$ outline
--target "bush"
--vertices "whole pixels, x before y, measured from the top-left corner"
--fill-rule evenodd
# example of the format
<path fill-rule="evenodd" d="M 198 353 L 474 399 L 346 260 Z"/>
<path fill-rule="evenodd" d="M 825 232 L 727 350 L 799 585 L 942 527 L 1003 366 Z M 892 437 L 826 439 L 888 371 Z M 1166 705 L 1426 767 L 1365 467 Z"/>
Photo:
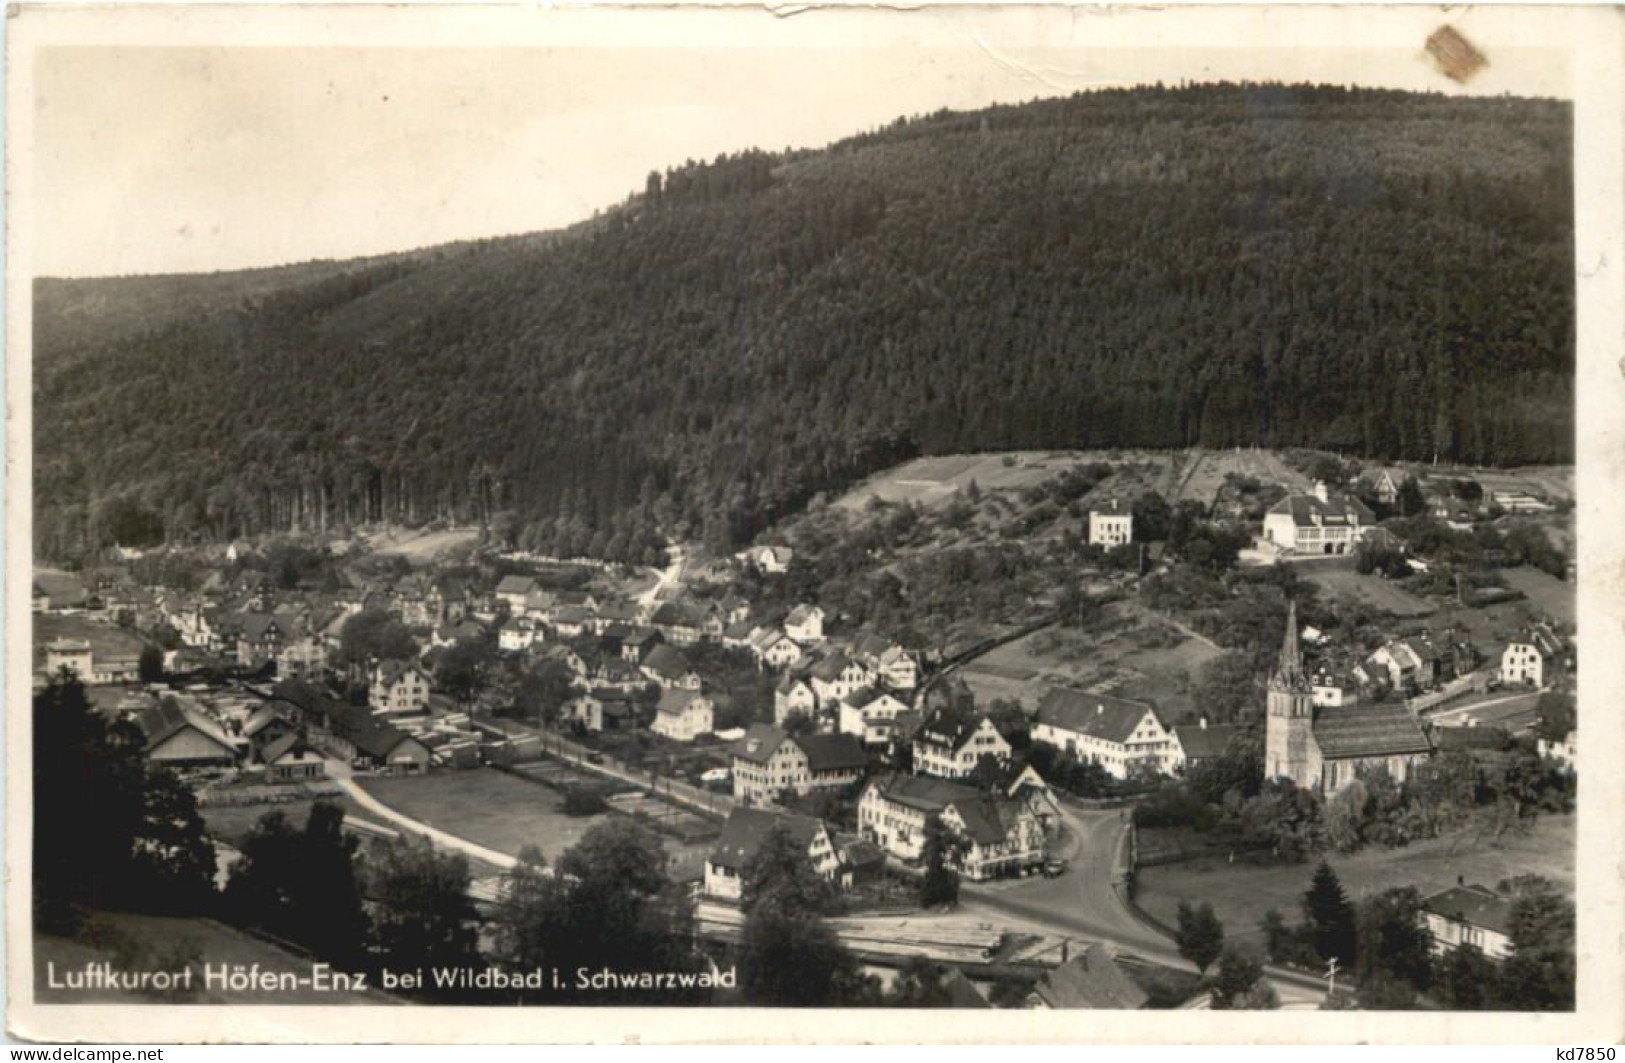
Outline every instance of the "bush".
<path fill-rule="evenodd" d="M 565 794 L 563 810 L 566 816 L 581 817 L 599 814 L 607 811 L 608 805 L 602 794 L 596 791 L 582 788 L 571 788 Z"/>

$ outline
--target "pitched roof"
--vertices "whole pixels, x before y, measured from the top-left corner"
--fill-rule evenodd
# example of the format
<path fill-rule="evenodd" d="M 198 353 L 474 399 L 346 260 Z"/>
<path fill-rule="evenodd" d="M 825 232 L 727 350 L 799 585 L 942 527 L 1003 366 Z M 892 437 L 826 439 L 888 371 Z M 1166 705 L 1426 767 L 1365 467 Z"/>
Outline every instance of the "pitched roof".
<path fill-rule="evenodd" d="M 947 706 L 941 706 L 929 714 L 914 735 L 914 741 L 942 746 L 957 752 L 979 730 L 987 715 L 973 712 L 959 712 Z"/>
<path fill-rule="evenodd" d="M 1155 708 L 1149 703 L 1133 701 L 1068 688 L 1052 687 L 1042 700 L 1034 717 L 1034 724 L 1046 724 L 1056 728 L 1121 744 L 1126 742 L 1147 712 L 1155 714 Z"/>
<path fill-rule="evenodd" d="M 657 710 L 659 714 L 671 716 L 680 716 L 697 700 L 709 703 L 709 699 L 697 691 L 677 689 L 667 689 L 662 692 L 657 705 Z"/>
<path fill-rule="evenodd" d="M 666 644 L 661 644 L 654 647 L 643 661 L 643 667 L 664 678 L 673 679 L 680 679 L 691 673 L 692 669 L 686 657 L 678 649 Z"/>
<path fill-rule="evenodd" d="M 787 672 L 775 687 L 776 692 L 788 695 L 798 687 L 807 688 L 806 679 Z"/>
<path fill-rule="evenodd" d="M 693 606 L 685 602 L 666 602 L 657 608 L 651 618 L 651 624 L 658 626 L 673 626 L 699 628 L 704 623 L 704 618 Z"/>
<path fill-rule="evenodd" d="M 1019 813 L 1020 803 L 1011 801 L 1002 802 L 989 795 L 979 794 L 973 798 L 956 799 L 950 804 L 964 824 L 965 834 L 978 845 L 994 845 L 1005 841 Z"/>
<path fill-rule="evenodd" d="M 822 619 L 823 612 L 818 606 L 811 604 L 799 604 L 785 618 L 785 626 L 805 624 L 815 619 Z"/>
<path fill-rule="evenodd" d="M 765 765 L 789 737 L 783 730 L 768 724 L 758 723 L 751 725 L 744 738 L 735 744 L 731 752 L 735 757 Z"/>
<path fill-rule="evenodd" d="M 265 764 L 270 765 L 291 752 L 305 752 L 310 751 L 308 744 L 302 735 L 297 732 L 292 732 L 278 738 L 267 746 L 263 752 L 262 759 Z"/>
<path fill-rule="evenodd" d="M 796 736 L 793 740 L 805 753 L 811 771 L 816 772 L 855 769 L 861 770 L 867 762 L 862 746 L 855 736 L 843 733 L 829 734 L 811 734 Z"/>
<path fill-rule="evenodd" d="M 1313 723 L 1313 733 L 1323 757 L 1331 759 L 1423 753 L 1431 752 L 1430 742 L 1405 706 L 1394 702 L 1322 708 Z"/>
<path fill-rule="evenodd" d="M 511 574 L 503 577 L 496 586 L 495 593 L 502 595 L 521 595 L 529 593 L 536 588 L 536 580 L 532 577 Z"/>
<path fill-rule="evenodd" d="M 784 829 L 801 850 L 807 850 L 823 827 L 820 821 L 809 817 L 763 809 L 737 807 L 730 814 L 708 860 L 711 864 L 739 871 L 745 867 L 775 827 Z"/>
<path fill-rule="evenodd" d="M 1330 496 L 1326 502 L 1312 494 L 1288 495 L 1269 509 L 1269 514 L 1290 514 L 1296 527 L 1355 525 L 1370 524 L 1374 518 L 1369 509 L 1353 497 Z"/>
<path fill-rule="evenodd" d="M 1140 1009 L 1148 1002 L 1148 995 L 1124 973 L 1104 946 L 1097 943 L 1088 945 L 1068 962 L 1046 973 L 1035 986 L 1034 992 L 1044 1003 L 1053 1008 Z"/>
<path fill-rule="evenodd" d="M 1203 727 L 1199 725 L 1180 725 L 1173 729 L 1188 761 L 1218 757 L 1224 754 L 1235 731 L 1235 726 L 1226 724 Z"/>
<path fill-rule="evenodd" d="M 376 669 L 376 680 L 386 685 L 393 685 L 400 681 L 408 672 L 415 672 L 427 680 L 427 675 L 422 668 L 411 662 L 393 659 L 380 662 Z"/>
<path fill-rule="evenodd" d="M 809 672 L 812 677 L 828 682 L 837 680 L 846 669 L 856 663 L 843 653 L 836 652 L 820 660 Z"/>
<path fill-rule="evenodd" d="M 1421 909 L 1450 919 L 1511 936 L 1513 901 L 1482 886 L 1472 885 L 1452 887 L 1424 899 L 1421 903 Z"/>
<path fill-rule="evenodd" d="M 137 721 L 146 738 L 146 749 L 150 751 L 189 727 L 222 747 L 228 755 L 235 755 L 237 748 L 217 722 L 197 708 L 184 704 L 174 697 L 165 697 L 156 704 L 145 709 L 137 716 Z"/>
<path fill-rule="evenodd" d="M 895 774 L 877 779 L 870 785 L 878 786 L 883 797 L 888 800 L 929 814 L 938 813 L 957 801 L 972 801 L 982 796 L 981 792 L 973 788 L 934 777 Z"/>
<path fill-rule="evenodd" d="M 251 737 L 272 723 L 279 721 L 292 726 L 273 705 L 266 704 L 261 706 L 253 712 L 244 724 L 242 730 L 244 736 Z"/>

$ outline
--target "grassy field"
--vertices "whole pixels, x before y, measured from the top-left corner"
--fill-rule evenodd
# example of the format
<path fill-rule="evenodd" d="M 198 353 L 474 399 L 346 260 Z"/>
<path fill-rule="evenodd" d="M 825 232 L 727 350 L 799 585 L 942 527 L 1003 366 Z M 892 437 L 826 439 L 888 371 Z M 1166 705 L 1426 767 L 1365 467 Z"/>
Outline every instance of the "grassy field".
<path fill-rule="evenodd" d="M 224 988 L 204 989 L 201 965 L 229 964 L 279 974 L 284 972 L 310 979 L 312 961 L 213 921 L 116 913 L 97 914 L 75 938 L 36 935 L 34 942 L 35 990 L 38 1002 L 62 1004 L 152 1004 L 158 999 L 135 991 L 50 988 L 47 964 L 54 964 L 60 981 L 64 971 L 79 969 L 92 962 L 112 962 L 116 970 L 177 969 L 182 962 L 193 968 L 192 982 L 202 990 L 196 994 L 173 1002 L 191 1004 L 322 1005 L 374 1005 L 394 1003 L 391 997 L 376 992 L 330 992 L 304 986 L 281 991 L 259 989 L 234 992 Z"/>
<path fill-rule="evenodd" d="M 1046 629 L 1004 645 L 966 666 L 961 675 L 982 702 L 998 698 L 1016 700 L 1031 711 L 1052 685 L 1073 686 L 1121 696 L 1152 700 L 1170 721 L 1177 721 L 1192 709 L 1191 686 L 1203 666 L 1220 653 L 1202 641 L 1188 637 L 1119 603 L 1108 608 L 1108 618 L 1097 633 L 1056 627 Z"/>
<path fill-rule="evenodd" d="M 412 530 L 403 530 L 386 535 L 374 540 L 374 553 L 383 556 L 402 556 L 413 566 L 423 566 L 432 562 L 438 556 L 454 549 L 472 544 L 479 536 L 479 528 L 467 527 L 424 532 Z"/>
<path fill-rule="evenodd" d="M 33 633 L 33 668 L 43 668 L 45 661 L 45 646 L 56 639 L 78 639 L 90 641 L 95 654 L 139 653 L 145 644 L 141 637 L 130 631 L 89 615 L 62 615 L 41 613 L 32 615 Z"/>
<path fill-rule="evenodd" d="M 1508 587 L 1522 593 L 1538 608 L 1549 615 L 1561 625 L 1573 625 L 1576 615 L 1576 586 L 1558 579 L 1541 570 L 1526 565 L 1500 571 Z"/>
<path fill-rule="evenodd" d="M 1457 878 L 1491 887 L 1507 878 L 1526 873 L 1542 874 L 1572 891 L 1574 885 L 1575 821 L 1573 816 L 1542 817 L 1527 833 L 1508 834 L 1497 843 L 1467 835 L 1436 839 L 1399 849 L 1371 849 L 1347 856 L 1334 854 L 1328 859 L 1353 901 L 1391 887 L 1414 885 L 1424 896 L 1456 884 Z M 1258 864 L 1238 854 L 1233 864 L 1222 858 L 1208 858 L 1139 870 L 1136 900 L 1148 912 L 1172 925 L 1179 901 L 1210 902 L 1226 927 L 1227 940 L 1261 941 L 1258 925 L 1267 910 L 1274 908 L 1293 923 L 1301 919 L 1300 900 L 1314 870 L 1313 862 L 1300 865 Z"/>
<path fill-rule="evenodd" d="M 494 850 L 516 856 L 523 846 L 536 845 L 548 861 L 555 860 L 594 826 L 610 817 L 610 813 L 578 817 L 565 816 L 562 796 L 545 786 L 488 768 L 412 777 L 378 778 L 362 780 L 369 793 L 395 810 L 436 828 Z M 708 843 L 686 846 L 666 837 L 666 850 L 673 858 L 674 874 L 691 872 L 712 846 Z"/>
<path fill-rule="evenodd" d="M 1372 608 L 1396 617 L 1407 618 L 1427 616 L 1436 611 L 1433 604 L 1413 594 L 1396 584 L 1378 575 L 1362 575 L 1350 568 L 1314 565 L 1301 568 L 1301 573 L 1334 596 L 1357 600 Z"/>

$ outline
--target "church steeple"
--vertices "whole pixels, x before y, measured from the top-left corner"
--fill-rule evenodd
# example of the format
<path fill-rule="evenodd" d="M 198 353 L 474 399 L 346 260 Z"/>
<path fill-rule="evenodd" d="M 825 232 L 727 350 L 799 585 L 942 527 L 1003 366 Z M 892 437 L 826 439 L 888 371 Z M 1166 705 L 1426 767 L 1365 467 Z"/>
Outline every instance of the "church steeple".
<path fill-rule="evenodd" d="M 1283 644 L 1276 670 L 1272 676 L 1270 683 L 1271 690 L 1295 693 L 1309 691 L 1309 684 L 1303 668 L 1296 615 L 1296 602 L 1289 599 L 1289 610 Z"/>

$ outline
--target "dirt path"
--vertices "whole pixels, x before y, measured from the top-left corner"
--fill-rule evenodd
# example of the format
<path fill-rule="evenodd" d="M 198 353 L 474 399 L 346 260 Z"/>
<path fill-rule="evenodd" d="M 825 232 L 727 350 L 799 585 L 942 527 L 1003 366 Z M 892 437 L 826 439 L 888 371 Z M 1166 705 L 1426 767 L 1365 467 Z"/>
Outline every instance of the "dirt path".
<path fill-rule="evenodd" d="M 455 851 L 505 870 L 512 869 L 517 863 L 515 858 L 442 831 L 407 816 L 376 799 L 351 777 L 338 777 L 334 780 L 352 800 L 372 814 L 409 832 L 425 838 L 437 846 Z"/>

